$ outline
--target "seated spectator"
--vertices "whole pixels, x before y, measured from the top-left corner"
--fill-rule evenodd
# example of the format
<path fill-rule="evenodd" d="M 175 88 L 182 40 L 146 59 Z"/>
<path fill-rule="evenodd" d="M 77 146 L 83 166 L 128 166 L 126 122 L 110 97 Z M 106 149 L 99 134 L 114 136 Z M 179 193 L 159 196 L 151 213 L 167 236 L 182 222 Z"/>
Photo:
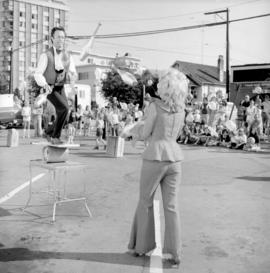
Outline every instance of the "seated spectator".
<path fill-rule="evenodd" d="M 178 144 L 179 143 L 187 144 L 189 139 L 191 135 L 191 131 L 188 125 L 186 123 L 183 127 L 182 132 L 178 140 Z"/>
<path fill-rule="evenodd" d="M 193 143 L 190 143 L 196 145 L 199 143 L 200 137 L 200 136 L 203 132 L 203 130 L 200 123 L 195 123 L 194 128 L 192 132 L 191 137 Z"/>
<path fill-rule="evenodd" d="M 217 146 L 219 135 L 219 134 L 216 130 L 211 127 L 208 127 L 209 133 L 210 131 L 211 136 L 209 137 L 208 138 L 205 144 L 205 146 Z"/>
<path fill-rule="evenodd" d="M 196 142 L 198 139 L 197 133 L 197 129 L 195 129 L 195 123 L 191 123 L 193 124 L 188 125 L 189 131 L 187 135 L 187 137 L 184 143 L 185 144 L 192 144 L 196 143 Z"/>
<path fill-rule="evenodd" d="M 230 120 L 228 115 L 225 115 L 224 118 L 223 122 L 222 120 L 222 125 L 230 131 L 236 131 L 237 127 L 235 123 L 236 122 L 234 122 L 231 120 Z"/>
<path fill-rule="evenodd" d="M 247 140 L 247 142 L 244 147 L 243 150 L 248 151 L 258 151 L 260 150 L 260 146 L 259 146 L 255 143 L 255 139 L 253 137 L 249 137 Z"/>
<path fill-rule="evenodd" d="M 207 145 L 207 143 L 208 143 L 211 136 L 211 132 L 209 128 L 207 127 L 209 126 L 205 126 L 205 128 L 204 126 L 202 130 L 201 128 L 201 132 L 199 134 L 199 138 L 195 144 L 198 145 Z"/>
<path fill-rule="evenodd" d="M 227 129 L 223 129 L 221 134 L 220 134 L 218 139 L 217 146 L 225 147 L 229 147 L 231 142 L 231 137 L 230 139 L 229 131 Z"/>
<path fill-rule="evenodd" d="M 245 132 L 243 128 L 240 128 L 234 137 L 231 137 L 231 144 L 230 148 L 235 149 L 237 149 L 242 150 L 244 147 L 247 141 L 247 134 L 246 136 Z"/>

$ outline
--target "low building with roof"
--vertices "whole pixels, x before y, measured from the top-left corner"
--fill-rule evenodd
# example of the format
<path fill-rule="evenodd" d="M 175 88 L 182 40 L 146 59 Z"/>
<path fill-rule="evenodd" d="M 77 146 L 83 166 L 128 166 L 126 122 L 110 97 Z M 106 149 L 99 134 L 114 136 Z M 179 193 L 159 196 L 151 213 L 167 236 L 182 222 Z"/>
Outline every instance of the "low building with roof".
<path fill-rule="evenodd" d="M 239 105 L 246 95 L 249 95 L 251 98 L 257 94 L 261 94 L 270 93 L 270 63 L 262 63 L 260 64 L 250 64 L 231 66 L 232 76 L 232 82 L 230 88 L 230 96 L 231 100 L 237 105 Z"/>
<path fill-rule="evenodd" d="M 132 71 L 137 70 L 140 66 L 140 59 L 133 57 L 126 53 L 124 56 L 108 56 L 96 54 L 92 54 L 87 58 L 83 61 L 80 60 L 80 51 L 71 51 L 71 54 L 74 60 L 78 74 L 78 78 L 77 83 L 80 84 L 85 84 L 90 86 L 91 90 L 91 100 L 95 105 L 95 103 L 101 106 L 105 106 L 106 102 L 101 93 L 102 86 L 101 82 L 106 76 L 107 72 L 111 70 L 113 65 L 117 62 L 117 64 L 120 68 L 122 63 L 124 67 L 128 67 Z"/>
<path fill-rule="evenodd" d="M 226 76 L 224 70 L 224 63 L 223 56 L 219 55 L 217 63 L 217 66 L 213 66 L 195 63 L 180 61 L 177 60 L 173 65 L 173 67 L 176 67 L 186 75 L 190 82 L 189 87 L 190 85 L 190 90 L 194 97 L 195 101 L 201 102 L 204 97 L 210 97 L 217 94 L 217 92 L 221 92 L 224 98 L 226 95 Z"/>

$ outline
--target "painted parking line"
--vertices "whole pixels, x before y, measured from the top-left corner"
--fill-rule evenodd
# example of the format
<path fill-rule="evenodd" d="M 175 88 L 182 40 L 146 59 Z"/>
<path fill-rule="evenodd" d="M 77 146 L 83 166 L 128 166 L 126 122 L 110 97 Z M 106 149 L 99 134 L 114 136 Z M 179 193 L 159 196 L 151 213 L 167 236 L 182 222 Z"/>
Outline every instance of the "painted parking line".
<path fill-rule="evenodd" d="M 156 246 L 155 250 L 152 253 L 150 257 L 150 273 L 161 273 L 163 272 L 162 261 L 162 256 L 161 237 L 161 226 L 160 205 L 160 201 L 158 200 L 154 200 L 154 214 L 155 230 Z"/>
<path fill-rule="evenodd" d="M 30 180 L 26 182 L 21 185 L 8 193 L 2 197 L 0 199 L 0 204 L 4 203 L 5 202 L 10 199 L 15 195 L 26 187 L 29 186 L 30 182 Z M 37 181 L 45 175 L 45 173 L 42 173 L 32 178 L 32 183 L 36 182 Z"/>

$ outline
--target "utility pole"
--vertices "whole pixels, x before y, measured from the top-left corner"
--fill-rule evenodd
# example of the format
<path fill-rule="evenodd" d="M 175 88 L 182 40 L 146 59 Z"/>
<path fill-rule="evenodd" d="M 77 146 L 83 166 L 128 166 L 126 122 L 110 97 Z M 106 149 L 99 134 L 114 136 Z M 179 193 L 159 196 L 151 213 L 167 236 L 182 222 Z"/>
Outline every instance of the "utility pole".
<path fill-rule="evenodd" d="M 9 89 L 9 93 L 14 93 L 12 92 L 13 84 L 12 85 L 13 78 L 13 73 L 12 69 L 13 63 L 12 58 L 13 60 L 13 49 L 11 45 L 10 50 L 10 76 Z"/>
<path fill-rule="evenodd" d="M 229 47 L 229 9 L 227 8 L 228 9 L 204 13 L 206 15 L 222 13 L 226 13 L 226 89 L 227 99 L 229 102 L 229 94 L 230 76 L 229 71 L 230 67 L 229 60 L 230 56 L 228 55 L 230 54 Z"/>

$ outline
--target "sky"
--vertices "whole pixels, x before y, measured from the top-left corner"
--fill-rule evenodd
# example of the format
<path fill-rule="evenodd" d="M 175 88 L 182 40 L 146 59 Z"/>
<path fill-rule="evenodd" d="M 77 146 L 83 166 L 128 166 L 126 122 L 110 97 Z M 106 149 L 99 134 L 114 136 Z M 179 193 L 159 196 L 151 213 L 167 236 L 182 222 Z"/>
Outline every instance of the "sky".
<path fill-rule="evenodd" d="M 221 10 L 228 7 L 230 20 L 270 13 L 270 0 L 264 0 L 138 0 L 66 0 L 70 8 L 67 35 L 91 35 L 99 22 L 102 24 L 97 34 L 108 34 L 155 30 L 219 22 L 226 20 L 226 13 L 220 13 L 216 15 L 204 15 L 205 12 Z M 150 69 L 164 69 L 173 64 L 176 60 L 211 65 L 217 65 L 218 56 L 223 55 L 225 61 L 226 49 L 226 25 L 218 26 L 153 35 L 107 39 L 96 39 L 93 50 L 94 53 L 107 56 L 123 55 L 127 52 L 141 60 L 142 65 Z M 260 63 L 270 63 L 270 37 L 269 33 L 270 23 L 270 16 L 231 23 L 229 29 L 230 37 L 230 66 L 237 65 Z M 80 50 L 81 46 L 86 43 L 86 39 L 71 44 L 72 49 Z"/>

